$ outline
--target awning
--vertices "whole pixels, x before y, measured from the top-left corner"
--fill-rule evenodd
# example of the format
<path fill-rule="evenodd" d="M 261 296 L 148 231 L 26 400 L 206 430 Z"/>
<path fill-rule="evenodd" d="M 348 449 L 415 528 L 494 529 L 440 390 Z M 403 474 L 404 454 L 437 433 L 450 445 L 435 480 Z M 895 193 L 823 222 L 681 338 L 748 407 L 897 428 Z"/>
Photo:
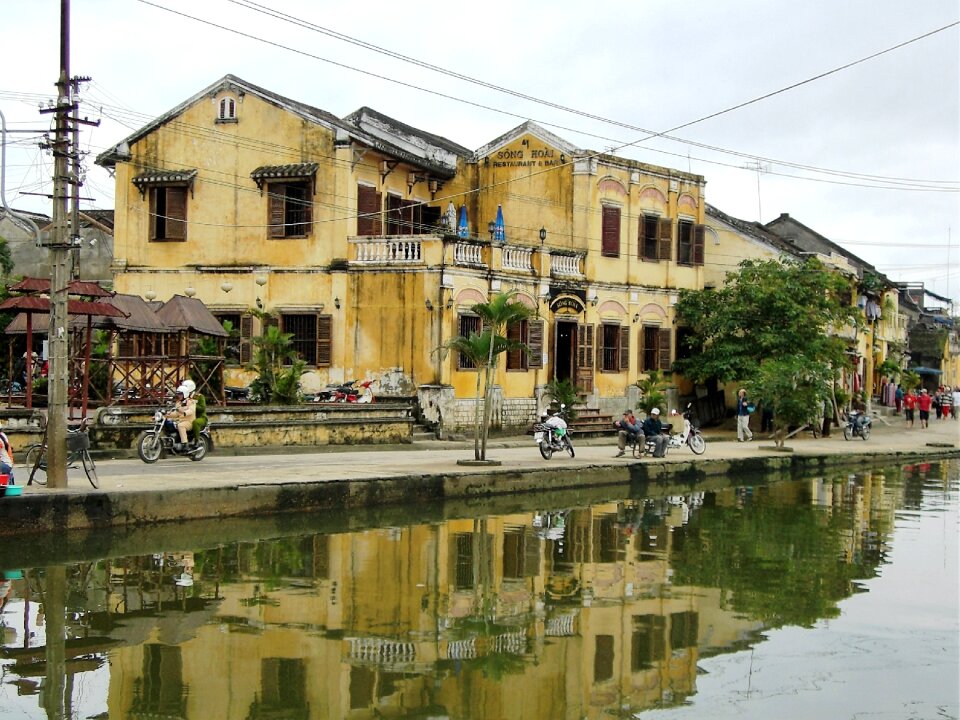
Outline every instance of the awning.
<path fill-rule="evenodd" d="M 914 367 L 912 368 L 908 368 L 908 370 L 916 373 L 922 376 L 925 375 L 936 376 L 942 374 L 942 370 L 933 368 L 925 367 Z"/>
<path fill-rule="evenodd" d="M 258 188 L 262 188 L 263 183 L 270 180 L 299 179 L 311 178 L 315 175 L 319 168 L 319 164 L 310 162 L 308 163 L 296 163 L 292 164 L 260 166 L 251 173 L 251 177 L 257 184 Z"/>
<path fill-rule="evenodd" d="M 193 182 L 198 173 L 197 169 L 185 169 L 174 171 L 155 171 L 142 173 L 134 177 L 132 181 L 142 195 L 151 187 L 192 187 Z"/>

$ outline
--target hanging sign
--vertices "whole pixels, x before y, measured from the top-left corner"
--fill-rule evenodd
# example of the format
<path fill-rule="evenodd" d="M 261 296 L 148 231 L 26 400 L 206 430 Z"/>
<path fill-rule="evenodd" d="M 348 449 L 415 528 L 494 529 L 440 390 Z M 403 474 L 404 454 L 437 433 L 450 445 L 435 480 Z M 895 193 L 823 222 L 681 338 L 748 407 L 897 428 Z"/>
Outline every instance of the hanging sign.
<path fill-rule="evenodd" d="M 570 312 L 577 314 L 584 312 L 585 306 L 583 302 L 577 297 L 573 295 L 560 295 L 553 300 L 550 304 L 550 308 L 554 313 L 562 312 Z"/>

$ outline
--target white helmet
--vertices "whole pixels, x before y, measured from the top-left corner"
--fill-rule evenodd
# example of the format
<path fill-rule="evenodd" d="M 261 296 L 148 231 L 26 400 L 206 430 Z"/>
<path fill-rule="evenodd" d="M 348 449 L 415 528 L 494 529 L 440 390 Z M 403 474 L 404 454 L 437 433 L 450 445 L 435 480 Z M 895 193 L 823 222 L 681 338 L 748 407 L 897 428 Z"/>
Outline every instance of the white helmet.
<path fill-rule="evenodd" d="M 186 379 L 182 383 L 178 389 L 183 388 L 184 394 L 187 397 L 191 396 L 195 391 L 196 387 L 195 383 L 192 380 Z"/>
<path fill-rule="evenodd" d="M 181 384 L 181 385 L 177 387 L 175 392 L 178 394 L 182 394 L 184 397 L 188 397 L 190 392 L 189 388 L 185 384 Z"/>

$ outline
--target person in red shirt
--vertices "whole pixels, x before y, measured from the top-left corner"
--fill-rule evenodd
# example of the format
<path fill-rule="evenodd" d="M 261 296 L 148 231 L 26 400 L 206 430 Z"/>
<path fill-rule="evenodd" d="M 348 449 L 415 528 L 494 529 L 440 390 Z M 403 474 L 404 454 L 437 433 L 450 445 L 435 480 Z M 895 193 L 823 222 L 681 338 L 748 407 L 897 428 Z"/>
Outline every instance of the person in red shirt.
<path fill-rule="evenodd" d="M 905 419 L 909 427 L 913 428 L 914 422 L 914 409 L 917 403 L 917 398 L 912 389 L 909 389 L 903 399 L 903 402 Z"/>
<path fill-rule="evenodd" d="M 926 389 L 922 389 L 920 395 L 917 400 L 917 405 L 919 409 L 920 428 L 928 428 L 930 410 L 932 406 L 932 398 Z"/>

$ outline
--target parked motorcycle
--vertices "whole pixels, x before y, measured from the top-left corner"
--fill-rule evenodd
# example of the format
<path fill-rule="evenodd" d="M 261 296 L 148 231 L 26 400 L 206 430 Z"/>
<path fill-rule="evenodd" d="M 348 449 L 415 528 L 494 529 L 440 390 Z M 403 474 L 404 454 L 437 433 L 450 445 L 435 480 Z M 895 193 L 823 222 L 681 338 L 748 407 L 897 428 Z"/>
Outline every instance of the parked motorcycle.
<path fill-rule="evenodd" d="M 698 427 L 694 425 L 692 420 L 693 414 L 692 407 L 692 403 L 688 403 L 687 407 L 682 414 L 683 422 L 683 428 L 681 432 L 671 435 L 668 444 L 668 448 L 680 448 L 686 443 L 695 454 L 699 455 L 705 452 L 705 441 Z M 672 414 L 677 414 L 675 409 Z"/>
<path fill-rule="evenodd" d="M 333 402 L 361 403 L 369 403 L 373 402 L 373 394 L 370 386 L 376 381 L 370 380 L 359 384 L 359 392 L 355 386 L 356 381 L 352 381 L 349 385 L 337 389 L 332 399 Z"/>
<path fill-rule="evenodd" d="M 844 426 L 843 433 L 845 440 L 850 440 L 854 437 L 860 437 L 865 441 L 869 439 L 871 431 L 872 420 L 870 416 L 855 410 L 848 412 L 846 425 Z"/>
<path fill-rule="evenodd" d="M 534 440 L 537 444 L 542 457 L 547 460 L 551 459 L 554 452 L 566 451 L 571 458 L 575 457 L 575 451 L 569 436 L 566 421 L 563 416 L 565 405 L 561 404 L 559 413 L 551 415 L 545 410 L 541 415 L 541 422 L 534 425 Z"/>
<path fill-rule="evenodd" d="M 153 428 L 145 431 L 140 434 L 137 441 L 137 449 L 138 455 L 143 462 L 150 464 L 154 463 L 165 455 L 184 456 L 193 461 L 200 461 L 214 448 L 209 423 L 200 431 L 199 440 L 195 441 L 191 438 L 187 444 L 177 449 L 176 445 L 179 441 L 179 435 L 175 423 L 165 418 L 171 407 L 158 409 L 154 414 L 153 420 L 154 424 Z"/>

